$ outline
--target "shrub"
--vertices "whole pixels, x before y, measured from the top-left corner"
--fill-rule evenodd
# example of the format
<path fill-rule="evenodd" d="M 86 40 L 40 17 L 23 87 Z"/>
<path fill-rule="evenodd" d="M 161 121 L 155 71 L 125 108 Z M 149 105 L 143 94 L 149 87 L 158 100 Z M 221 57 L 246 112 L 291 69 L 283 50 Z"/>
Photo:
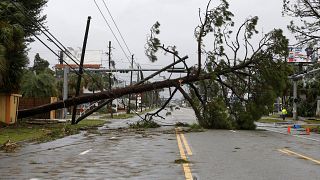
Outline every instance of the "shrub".
<path fill-rule="evenodd" d="M 218 98 L 208 103 L 205 110 L 203 110 L 203 114 L 202 119 L 199 120 L 199 123 L 202 127 L 210 129 L 231 129 L 232 127 L 232 123 L 231 119 L 228 114 L 227 109 L 222 99 Z"/>

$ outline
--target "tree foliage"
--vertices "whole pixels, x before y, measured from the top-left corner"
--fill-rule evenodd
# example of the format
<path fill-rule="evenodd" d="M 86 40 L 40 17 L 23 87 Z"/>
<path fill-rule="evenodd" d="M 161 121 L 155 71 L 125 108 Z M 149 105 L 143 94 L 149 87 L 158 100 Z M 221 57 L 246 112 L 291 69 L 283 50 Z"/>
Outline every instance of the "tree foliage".
<path fill-rule="evenodd" d="M 229 10 L 229 3 L 225 0 L 221 0 L 218 6 L 211 8 L 210 0 L 203 15 L 200 12 L 200 25 L 196 28 L 195 32 L 198 54 L 197 59 L 198 63 L 192 67 L 189 67 L 185 60 L 188 56 L 180 57 L 175 46 L 169 46 L 161 45 L 160 39 L 156 36 L 160 33 L 158 21 L 151 29 L 151 34 L 146 45 L 146 53 L 152 62 L 157 60 L 156 53 L 160 50 L 173 56 L 184 64 L 187 74 L 183 77 L 154 82 L 149 84 L 145 83 L 98 93 L 69 99 L 53 104 L 19 112 L 20 116 L 23 117 L 36 113 L 64 107 L 68 107 L 77 104 L 104 99 L 111 99 L 120 97 L 129 94 L 138 93 L 165 88 L 169 88 L 170 92 L 170 97 L 165 102 L 161 108 L 154 113 L 149 113 L 144 119 L 151 119 L 155 116 L 160 117 L 159 113 L 170 101 L 176 92 L 180 91 L 184 97 L 192 107 L 200 124 L 207 128 L 228 128 L 251 129 L 255 129 L 254 121 L 260 118 L 263 113 L 268 112 L 275 97 L 282 92 L 287 83 L 287 76 L 290 72 L 290 68 L 286 67 L 285 58 L 288 53 L 288 41 L 282 33 L 282 30 L 276 29 L 268 33 L 262 35 L 256 36 L 259 32 L 255 29 L 258 22 L 258 17 L 250 17 L 241 24 L 237 26 L 232 20 L 233 14 Z M 186 92 L 187 87 L 191 93 Z M 159 73 L 167 69 L 162 69 Z M 172 92 L 170 87 L 174 87 Z M 213 44 L 207 44 L 209 42 Z"/>
<path fill-rule="evenodd" d="M 108 76 L 104 75 L 105 74 L 95 73 L 89 73 L 89 74 L 85 76 L 84 81 L 84 87 L 88 88 L 88 90 L 93 92 L 93 93 L 97 91 L 103 91 L 105 89 L 109 89 L 108 84 L 109 86 L 109 80 Z M 111 81 L 113 81 L 112 79 L 111 77 Z"/>
<path fill-rule="evenodd" d="M 49 62 L 44 59 L 40 57 L 39 53 L 38 52 L 35 56 L 34 60 L 34 64 L 32 68 L 32 70 L 36 72 L 38 74 L 48 69 L 49 67 Z"/>
<path fill-rule="evenodd" d="M 16 92 L 21 88 L 19 87 L 23 71 L 23 68 L 27 65 L 28 61 L 26 54 L 26 50 L 27 42 L 29 42 L 33 39 L 31 37 L 32 33 L 36 33 L 38 31 L 35 25 L 30 21 L 28 19 L 26 15 L 27 14 L 35 21 L 43 23 L 46 17 L 40 14 L 43 7 L 47 1 L 45 0 L 24 0 L 19 2 L 7 0 L 0 1 L 0 43 L 1 51 L 0 76 L 1 80 L 0 85 L 0 91 L 8 93 L 12 92 Z"/>
<path fill-rule="evenodd" d="M 55 77 L 50 73 L 47 71 L 43 71 L 39 73 L 35 73 L 35 72 L 29 70 L 25 70 L 22 80 L 21 87 L 21 94 L 25 97 L 54 97 L 58 95 L 57 85 L 57 81 Z"/>
<path fill-rule="evenodd" d="M 286 88 L 288 74 L 292 72 L 285 62 L 285 58 L 288 54 L 288 39 L 282 34 L 282 30 L 276 29 L 264 35 L 255 43 L 259 32 L 255 29 L 258 22 L 258 16 L 250 17 L 237 27 L 232 19 L 234 15 L 229 9 L 229 3 L 225 0 L 221 0 L 218 6 L 211 8 L 210 0 L 203 15 L 200 19 L 200 24 L 195 30 L 195 37 L 198 44 L 198 62 L 197 66 L 189 68 L 185 65 L 188 70 L 188 76 L 196 76 L 200 77 L 206 74 L 211 74 L 211 79 L 188 84 L 190 94 L 188 95 L 181 87 L 179 90 L 189 102 L 193 108 L 197 117 L 199 124 L 207 128 L 228 128 L 251 129 L 255 128 L 254 121 L 259 119 L 264 113 L 268 113 L 273 105 L 274 99 L 283 93 L 283 89 Z M 147 48 L 152 50 L 149 56 L 150 60 L 154 61 L 154 57 L 159 48 L 180 58 L 173 50 L 159 45 L 160 40 L 156 40 L 158 46 L 154 48 L 156 35 L 160 32 L 158 22 L 151 28 L 152 35 L 147 45 L 153 47 Z M 206 42 L 213 42 L 213 45 L 207 46 Z"/>
<path fill-rule="evenodd" d="M 298 39 L 300 44 L 312 43 L 317 43 L 320 37 L 319 33 L 318 33 L 320 29 L 319 25 L 320 23 L 320 3 L 319 1 L 311 0 L 283 0 L 283 14 L 285 14 L 289 16 L 294 17 L 298 19 L 298 21 L 291 21 L 290 25 L 288 27 L 291 32 L 295 34 L 297 39 Z"/>

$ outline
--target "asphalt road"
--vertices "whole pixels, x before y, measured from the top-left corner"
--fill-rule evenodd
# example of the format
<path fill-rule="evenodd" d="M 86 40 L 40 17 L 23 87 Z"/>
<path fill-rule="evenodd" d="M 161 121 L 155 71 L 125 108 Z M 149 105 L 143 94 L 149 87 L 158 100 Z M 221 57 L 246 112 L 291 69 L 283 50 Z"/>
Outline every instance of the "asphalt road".
<path fill-rule="evenodd" d="M 175 111 L 164 120 L 159 118 L 155 120 L 166 126 L 157 129 L 141 131 L 131 130 L 120 128 L 131 122 L 138 121 L 138 117 L 128 120 L 115 120 L 110 124 L 100 129 L 98 133 L 83 133 L 47 143 L 39 144 L 27 144 L 18 152 L 11 154 L 0 153 L 0 179 L 114 179 L 119 180 L 128 179 L 185 180 L 183 179 L 224 180 L 234 179 L 241 180 L 271 180 L 299 180 L 303 179 L 314 180 L 320 180 L 320 136 L 312 134 L 308 136 L 302 135 L 286 135 L 286 129 L 269 126 L 261 127 L 270 130 L 244 131 L 210 130 L 203 132 L 183 133 L 169 125 L 179 122 L 185 122 L 192 123 L 196 121 L 192 110 L 183 108 Z M 178 164 L 173 161 L 185 158 L 185 164 Z"/>
<path fill-rule="evenodd" d="M 242 180 L 300 180 L 305 179 L 320 180 L 320 155 L 319 151 L 320 147 L 319 142 L 312 141 L 295 137 L 267 131 L 237 131 L 211 130 L 201 133 L 190 133 L 186 135 L 193 153 L 189 158 L 192 163 L 191 167 L 193 175 L 199 179 L 233 180 L 233 179 Z M 304 159 L 302 155 L 306 156 L 311 159 Z"/>

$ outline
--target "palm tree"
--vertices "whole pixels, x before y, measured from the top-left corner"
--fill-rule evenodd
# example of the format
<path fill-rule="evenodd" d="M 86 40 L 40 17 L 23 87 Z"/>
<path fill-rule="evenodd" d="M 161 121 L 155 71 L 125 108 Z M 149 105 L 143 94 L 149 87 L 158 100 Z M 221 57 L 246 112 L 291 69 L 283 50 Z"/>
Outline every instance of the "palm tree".
<path fill-rule="evenodd" d="M 25 74 L 22 79 L 21 90 L 21 94 L 25 97 L 48 97 L 57 96 L 58 92 L 57 86 L 57 82 L 55 78 L 52 74 L 45 72 L 45 71 L 39 74 L 35 74 L 34 72 L 27 70 L 26 70 Z"/>

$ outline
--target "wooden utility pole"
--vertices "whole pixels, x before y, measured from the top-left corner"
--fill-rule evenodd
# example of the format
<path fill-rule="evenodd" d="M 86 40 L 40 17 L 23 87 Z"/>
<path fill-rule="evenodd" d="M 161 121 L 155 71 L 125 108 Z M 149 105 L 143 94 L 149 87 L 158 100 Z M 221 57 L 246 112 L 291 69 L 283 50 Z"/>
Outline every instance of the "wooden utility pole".
<path fill-rule="evenodd" d="M 135 94 L 136 98 L 134 99 L 136 100 L 135 104 L 136 108 L 135 106 L 135 111 L 138 111 L 138 96 L 137 95 L 139 94 Z M 137 82 L 136 83 L 140 82 L 139 81 L 139 71 L 137 71 Z M 139 65 L 137 65 L 138 67 L 137 68 L 139 69 Z"/>
<path fill-rule="evenodd" d="M 127 113 L 129 114 L 131 110 L 130 104 L 131 94 L 129 94 L 128 109 Z M 131 70 L 130 81 L 130 86 L 132 86 L 132 83 L 133 73 Z M 132 55 L 131 64 L 131 69 L 133 69 L 133 67 L 134 55 Z"/>
<path fill-rule="evenodd" d="M 76 93 L 75 97 L 79 96 L 81 81 L 82 76 L 83 72 L 83 65 L 84 61 L 85 53 L 87 42 L 89 30 L 90 24 L 91 16 L 88 16 L 86 28 L 84 40 L 83 44 L 81 57 L 80 62 L 79 69 L 79 73 L 77 82 Z M 72 124 L 76 124 L 76 115 L 77 105 L 75 104 L 73 108 L 72 119 Z"/>
<path fill-rule="evenodd" d="M 109 70 L 111 70 L 111 41 L 109 41 L 109 51 L 108 55 L 109 65 Z M 109 90 L 111 91 L 112 86 L 111 82 L 112 84 L 111 79 L 111 71 L 109 74 Z M 111 118 L 113 118 L 113 113 L 112 102 L 112 98 L 111 101 L 109 105 L 110 106 L 111 114 Z"/>

